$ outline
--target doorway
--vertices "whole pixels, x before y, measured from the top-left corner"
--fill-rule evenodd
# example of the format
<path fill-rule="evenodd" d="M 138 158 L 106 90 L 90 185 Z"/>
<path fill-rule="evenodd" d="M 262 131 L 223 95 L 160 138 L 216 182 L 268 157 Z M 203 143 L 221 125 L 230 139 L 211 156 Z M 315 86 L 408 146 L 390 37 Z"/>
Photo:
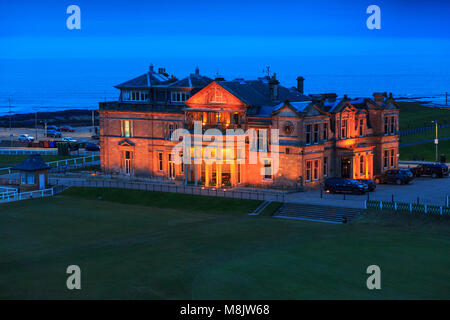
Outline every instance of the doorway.
<path fill-rule="evenodd" d="M 45 174 L 41 173 L 39 175 L 39 189 L 41 190 L 45 189 Z"/>
<path fill-rule="evenodd" d="M 342 158 L 341 161 L 341 177 L 344 178 L 350 178 L 351 170 L 351 160 L 347 158 Z"/>
<path fill-rule="evenodd" d="M 125 173 L 128 175 L 130 175 L 132 170 L 131 159 L 132 158 L 131 153 L 130 151 L 126 151 L 125 154 Z"/>

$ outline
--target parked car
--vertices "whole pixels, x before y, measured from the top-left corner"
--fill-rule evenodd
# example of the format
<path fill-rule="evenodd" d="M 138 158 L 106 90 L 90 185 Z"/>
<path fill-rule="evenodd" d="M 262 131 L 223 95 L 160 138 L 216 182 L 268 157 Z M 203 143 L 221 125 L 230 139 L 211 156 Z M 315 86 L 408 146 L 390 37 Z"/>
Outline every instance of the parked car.
<path fill-rule="evenodd" d="M 86 143 L 85 150 L 88 151 L 100 151 L 100 149 L 99 145 L 92 143 L 88 143 L 87 145 Z"/>
<path fill-rule="evenodd" d="M 376 187 L 376 183 L 373 180 L 369 179 L 356 179 L 359 181 L 363 183 L 366 183 L 368 186 L 370 192 L 375 191 Z"/>
<path fill-rule="evenodd" d="M 449 175 L 449 171 L 448 167 L 444 164 L 438 163 L 427 163 L 423 164 L 420 164 L 416 167 L 410 169 L 414 175 L 414 176 L 418 177 L 426 175 L 430 176 L 433 178 L 441 178 Z"/>
<path fill-rule="evenodd" d="M 70 126 L 61 126 L 60 129 L 61 132 L 74 132 L 75 130 Z"/>
<path fill-rule="evenodd" d="M 48 126 L 47 127 L 47 132 L 49 130 L 60 131 L 58 127 L 54 125 L 50 125 Z"/>
<path fill-rule="evenodd" d="M 60 138 L 62 136 L 61 133 L 61 132 L 54 130 L 47 130 L 47 137 Z"/>
<path fill-rule="evenodd" d="M 22 134 L 18 136 L 18 140 L 22 142 L 32 142 L 36 139 L 34 137 L 30 136 L 27 134 Z"/>
<path fill-rule="evenodd" d="M 337 178 L 328 178 L 324 183 L 324 189 L 326 192 L 335 193 L 341 192 L 346 193 L 363 194 L 369 191 L 369 187 L 367 183 L 361 182 L 355 179 Z"/>
<path fill-rule="evenodd" d="M 65 142 L 69 142 L 74 143 L 78 141 L 70 137 L 65 137 L 61 139 L 63 140 L 61 141 Z"/>
<path fill-rule="evenodd" d="M 393 183 L 398 185 L 403 184 L 407 184 L 413 180 L 414 176 L 412 172 L 408 169 L 391 169 L 393 170 L 388 170 L 383 173 L 385 174 L 375 175 L 374 180 L 377 184 L 384 183 Z"/>
<path fill-rule="evenodd" d="M 99 140 L 100 138 L 98 134 L 95 134 L 90 137 L 95 140 Z"/>

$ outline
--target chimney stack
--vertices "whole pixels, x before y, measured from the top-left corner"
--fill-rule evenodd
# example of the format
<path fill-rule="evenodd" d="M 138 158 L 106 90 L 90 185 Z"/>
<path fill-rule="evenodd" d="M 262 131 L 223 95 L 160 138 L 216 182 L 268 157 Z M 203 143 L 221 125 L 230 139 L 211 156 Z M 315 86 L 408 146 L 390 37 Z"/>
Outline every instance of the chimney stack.
<path fill-rule="evenodd" d="M 199 67 L 197 66 L 195 70 L 195 75 L 198 76 L 199 76 Z"/>
<path fill-rule="evenodd" d="M 165 68 L 158 68 L 158 73 L 161 74 L 165 74 L 166 70 L 165 72 Z"/>
<path fill-rule="evenodd" d="M 149 70 L 151 73 L 154 72 L 154 68 L 153 64 L 150 64 L 149 69 Z"/>
<path fill-rule="evenodd" d="M 306 79 L 300 76 L 296 78 L 297 82 L 297 90 L 302 94 L 304 94 L 304 81 Z"/>
<path fill-rule="evenodd" d="M 276 73 L 274 73 L 269 82 L 270 97 L 272 101 L 278 100 L 278 86 L 280 82 L 276 79 Z"/>

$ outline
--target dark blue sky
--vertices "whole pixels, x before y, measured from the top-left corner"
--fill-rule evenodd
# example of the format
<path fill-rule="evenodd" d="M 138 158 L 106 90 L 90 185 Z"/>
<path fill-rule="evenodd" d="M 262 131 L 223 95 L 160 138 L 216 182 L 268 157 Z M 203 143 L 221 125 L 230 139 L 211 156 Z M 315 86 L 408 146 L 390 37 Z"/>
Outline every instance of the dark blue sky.
<path fill-rule="evenodd" d="M 0 5 L 0 58 L 142 58 L 151 56 L 159 58 L 206 57 L 210 58 L 233 57 L 284 56 L 290 57 L 313 56 L 358 56 L 379 57 L 384 55 L 425 56 L 447 56 L 450 51 L 450 1 L 388 0 L 379 1 L 335 0 L 294 1 L 274 0 L 178 1 L 131 0 L 111 1 L 19 1 L 2 1 Z M 381 7 L 382 30 L 368 30 L 366 26 L 366 9 L 371 3 Z M 82 30 L 68 30 L 65 23 L 67 16 L 66 9 L 71 3 L 81 7 Z"/>

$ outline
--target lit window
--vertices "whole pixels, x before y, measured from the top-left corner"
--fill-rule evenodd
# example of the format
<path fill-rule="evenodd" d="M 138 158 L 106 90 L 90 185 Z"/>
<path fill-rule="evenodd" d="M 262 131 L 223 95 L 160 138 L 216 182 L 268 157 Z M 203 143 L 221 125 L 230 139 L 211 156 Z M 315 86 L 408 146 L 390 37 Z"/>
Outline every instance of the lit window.
<path fill-rule="evenodd" d="M 133 126 L 131 121 L 127 120 L 122 120 L 121 123 L 121 136 L 124 137 L 132 137 L 133 135 Z"/>
<path fill-rule="evenodd" d="M 319 178 L 319 160 L 315 160 L 314 163 L 314 172 L 313 170 L 314 176 L 314 180 L 318 180 Z"/>
<path fill-rule="evenodd" d="M 264 160 L 264 179 L 267 180 L 272 180 L 272 164 L 271 160 Z"/>

